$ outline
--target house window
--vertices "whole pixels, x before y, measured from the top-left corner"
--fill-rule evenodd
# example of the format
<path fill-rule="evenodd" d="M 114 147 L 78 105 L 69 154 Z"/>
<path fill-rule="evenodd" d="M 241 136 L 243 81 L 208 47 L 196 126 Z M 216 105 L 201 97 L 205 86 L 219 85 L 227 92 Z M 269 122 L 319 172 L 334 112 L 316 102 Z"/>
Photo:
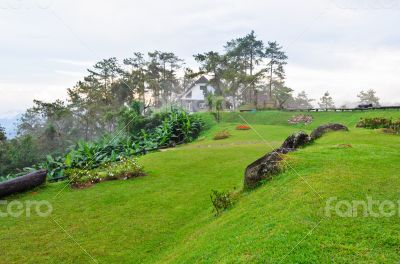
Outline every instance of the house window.
<path fill-rule="evenodd" d="M 200 88 L 201 91 L 203 92 L 204 96 L 207 96 L 208 90 L 207 91 L 207 86 L 205 85 L 201 85 Z"/>
<path fill-rule="evenodd" d="M 192 92 L 191 90 L 188 94 L 187 92 L 186 98 L 191 98 L 192 96 Z"/>
<path fill-rule="evenodd" d="M 201 109 L 205 109 L 206 106 L 205 103 L 199 103 L 199 108 Z"/>

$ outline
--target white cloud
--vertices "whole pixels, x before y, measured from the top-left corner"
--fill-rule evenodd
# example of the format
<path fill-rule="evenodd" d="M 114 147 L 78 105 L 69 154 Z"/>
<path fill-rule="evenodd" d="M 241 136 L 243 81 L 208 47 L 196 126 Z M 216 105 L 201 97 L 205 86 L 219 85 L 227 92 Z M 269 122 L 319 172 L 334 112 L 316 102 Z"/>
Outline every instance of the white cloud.
<path fill-rule="evenodd" d="M 58 98 L 65 99 L 67 95 L 66 87 L 59 85 L 52 85 L 46 84 L 40 85 L 21 83 L 6 83 L 0 82 L 0 116 L 11 116 L 16 113 L 20 113 L 24 111 L 24 109 L 31 107 L 33 104 L 33 99 L 36 99 L 46 101 L 52 101 Z"/>
<path fill-rule="evenodd" d="M 297 90 L 305 90 L 317 98 L 327 89 L 331 90 L 334 97 L 339 101 L 354 99 L 360 89 L 374 88 L 385 102 L 399 102 L 399 82 L 396 78 L 399 73 L 400 28 L 396 26 L 400 21 L 398 0 L 327 0 L 271 1 L 257 0 L 237 1 L 225 0 L 163 1 L 159 0 L 137 1 L 122 0 L 113 2 L 103 0 L 65 1 L 38 0 L 42 7 L 18 8 L 0 8 L 0 29 L 2 36 L 0 75 L 0 113 L 14 109 L 27 107 L 36 96 L 49 99 L 65 96 L 65 88 L 73 86 L 92 64 L 101 59 L 115 56 L 121 58 L 130 56 L 134 51 L 146 52 L 154 49 L 172 51 L 185 59 L 190 66 L 194 65 L 193 54 L 210 50 L 221 50 L 226 41 L 244 35 L 253 29 L 263 41 L 276 40 L 284 46 L 289 56 L 287 71 L 289 85 Z M 26 3 L 27 0 L 5 0 L 14 3 Z M 376 8 L 376 3 L 382 3 L 383 8 Z"/>
<path fill-rule="evenodd" d="M 89 67 L 93 66 L 95 62 L 91 61 L 81 61 L 77 60 L 61 59 L 48 59 L 48 61 L 63 64 L 76 66 L 80 66 Z"/>
<path fill-rule="evenodd" d="M 75 77 L 76 77 L 77 80 L 81 79 L 86 75 L 82 72 L 73 71 L 57 70 L 53 71 L 56 73 L 58 73 L 64 75 Z"/>
<path fill-rule="evenodd" d="M 299 64 L 292 64 L 288 65 L 287 74 L 288 78 L 287 83 L 297 91 L 305 90 L 314 98 L 319 99 L 325 91 L 329 91 L 339 105 L 345 102 L 352 101 L 358 101 L 356 96 L 361 90 L 372 89 L 377 90 L 377 95 L 383 99 L 386 103 L 396 103 L 400 102 L 400 83 L 398 77 L 400 70 L 400 48 L 396 49 L 389 49 L 363 50 L 347 52 L 343 51 L 331 52 L 326 60 L 330 60 L 334 66 L 333 68 L 325 67 L 318 68 L 314 67 L 309 67 Z"/>

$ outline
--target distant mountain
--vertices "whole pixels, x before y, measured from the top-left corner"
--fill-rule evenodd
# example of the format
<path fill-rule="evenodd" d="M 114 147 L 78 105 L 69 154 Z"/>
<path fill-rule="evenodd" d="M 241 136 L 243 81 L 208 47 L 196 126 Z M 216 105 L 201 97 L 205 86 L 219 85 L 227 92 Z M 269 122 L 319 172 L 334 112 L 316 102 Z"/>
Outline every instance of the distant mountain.
<path fill-rule="evenodd" d="M 5 128 L 7 138 L 10 139 L 15 137 L 17 133 L 16 132 L 16 125 L 17 121 L 20 117 L 20 115 L 19 115 L 12 117 L 0 118 L 0 125 Z"/>

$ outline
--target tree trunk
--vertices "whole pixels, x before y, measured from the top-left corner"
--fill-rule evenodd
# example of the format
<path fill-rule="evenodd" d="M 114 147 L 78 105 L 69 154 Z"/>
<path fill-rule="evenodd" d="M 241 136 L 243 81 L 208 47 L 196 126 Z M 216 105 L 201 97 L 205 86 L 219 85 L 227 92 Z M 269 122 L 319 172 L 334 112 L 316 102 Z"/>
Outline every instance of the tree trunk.
<path fill-rule="evenodd" d="M 25 191 L 30 190 L 44 183 L 46 179 L 47 171 L 45 170 L 38 170 L 40 171 L 33 172 L 23 176 L 18 177 L 14 179 L 1 183 L 0 184 L 0 198 L 13 194 Z"/>
<path fill-rule="evenodd" d="M 272 102 L 272 82 L 273 70 L 273 66 L 271 61 L 270 72 L 270 81 L 269 90 L 269 94 L 271 102 Z"/>

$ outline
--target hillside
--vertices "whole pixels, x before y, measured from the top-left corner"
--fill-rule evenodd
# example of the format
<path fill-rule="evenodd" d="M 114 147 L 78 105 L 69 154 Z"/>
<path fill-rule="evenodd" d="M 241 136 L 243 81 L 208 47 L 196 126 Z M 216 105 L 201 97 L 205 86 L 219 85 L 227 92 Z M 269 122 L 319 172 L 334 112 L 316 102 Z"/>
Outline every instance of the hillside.
<path fill-rule="evenodd" d="M 400 117 L 400 111 L 373 112 L 313 113 L 314 121 L 311 125 L 289 125 L 287 120 L 296 113 L 273 111 L 254 113 L 224 113 L 220 124 L 214 124 L 208 114 L 203 115 L 213 125 L 196 142 L 160 152 L 154 152 L 139 158 L 139 162 L 144 166 L 147 176 L 125 181 L 115 181 L 98 184 L 88 189 L 76 190 L 65 188 L 65 182 L 49 184 L 34 191 L 7 198 L 21 201 L 36 200 L 47 200 L 54 206 L 51 217 L 0 217 L 1 263 L 67 263 L 97 261 L 101 263 L 232 263 L 236 262 L 271 263 L 344 263 L 355 262 L 394 263 L 400 259 L 400 217 L 340 217 L 334 214 L 330 217 L 326 216 L 324 210 L 328 198 L 335 197 L 339 200 L 366 200 L 368 196 L 380 201 L 388 200 L 397 202 L 399 195 L 400 178 L 398 173 L 400 137 L 366 129 L 356 129 L 355 125 L 359 118 L 370 116 Z M 349 126 L 350 132 L 337 132 L 328 134 L 311 145 L 288 155 L 287 160 L 292 167 L 262 186 L 250 192 L 243 192 L 234 206 L 216 218 L 213 213 L 209 195 L 212 189 L 229 191 L 242 189 L 243 171 L 247 165 L 273 148 L 279 146 L 286 137 L 295 131 L 304 130 L 308 132 L 317 126 L 329 122 L 339 122 Z M 214 134 L 223 129 L 229 130 L 233 136 L 224 140 L 212 140 Z M 244 118 L 253 129 L 246 131 L 235 131 L 236 124 L 245 123 Z M 351 144 L 351 147 L 339 147 L 338 144 Z M 0 211 L 5 211 L 5 206 L 0 204 Z"/>

